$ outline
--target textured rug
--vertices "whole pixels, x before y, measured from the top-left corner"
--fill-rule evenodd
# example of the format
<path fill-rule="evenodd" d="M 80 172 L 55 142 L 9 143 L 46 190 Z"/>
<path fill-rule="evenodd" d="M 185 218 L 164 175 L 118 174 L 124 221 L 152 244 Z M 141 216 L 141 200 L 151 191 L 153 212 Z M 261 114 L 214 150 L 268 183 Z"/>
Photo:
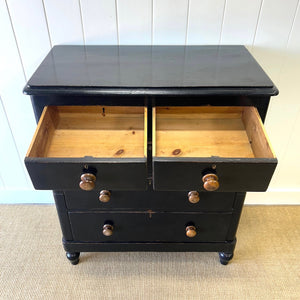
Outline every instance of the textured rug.
<path fill-rule="evenodd" d="M 237 245 L 234 259 L 226 266 L 220 265 L 217 253 L 164 253 L 142 252 L 108 253 L 82 253 L 80 263 L 74 267 L 68 262 L 61 244 L 61 233 L 54 205 L 0 205 L 0 299 L 197 299 L 300 299 L 300 206 L 245 206 L 237 235 Z"/>

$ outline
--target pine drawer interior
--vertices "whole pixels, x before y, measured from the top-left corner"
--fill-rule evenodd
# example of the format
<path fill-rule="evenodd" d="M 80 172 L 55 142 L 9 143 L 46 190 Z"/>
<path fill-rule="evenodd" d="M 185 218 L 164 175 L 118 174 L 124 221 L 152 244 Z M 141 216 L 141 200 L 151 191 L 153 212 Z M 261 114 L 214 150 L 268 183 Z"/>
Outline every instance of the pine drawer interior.
<path fill-rule="evenodd" d="M 214 156 L 228 158 L 275 158 L 274 154 L 266 134 L 261 120 L 256 107 L 218 107 L 206 106 L 204 107 L 159 107 L 153 108 L 153 156 L 158 157 L 210 157 Z"/>
<path fill-rule="evenodd" d="M 28 157 L 84 157 L 88 156 L 102 158 L 121 158 L 146 157 L 147 149 L 147 116 L 146 108 L 142 107 L 120 107 L 86 106 L 49 106 L 44 108 L 33 139 L 27 154 Z"/>

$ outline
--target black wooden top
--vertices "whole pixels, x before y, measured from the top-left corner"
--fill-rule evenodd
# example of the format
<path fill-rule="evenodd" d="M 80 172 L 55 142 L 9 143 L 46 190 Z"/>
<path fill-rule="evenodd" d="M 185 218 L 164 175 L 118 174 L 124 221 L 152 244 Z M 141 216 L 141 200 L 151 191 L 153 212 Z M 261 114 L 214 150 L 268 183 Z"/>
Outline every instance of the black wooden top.
<path fill-rule="evenodd" d="M 178 94 L 203 95 L 219 94 L 268 95 L 276 95 L 278 91 L 273 83 L 244 46 L 55 46 L 50 52 L 26 85 L 24 92 L 31 95 L 50 94 L 109 94 L 132 95 L 174 95 Z"/>

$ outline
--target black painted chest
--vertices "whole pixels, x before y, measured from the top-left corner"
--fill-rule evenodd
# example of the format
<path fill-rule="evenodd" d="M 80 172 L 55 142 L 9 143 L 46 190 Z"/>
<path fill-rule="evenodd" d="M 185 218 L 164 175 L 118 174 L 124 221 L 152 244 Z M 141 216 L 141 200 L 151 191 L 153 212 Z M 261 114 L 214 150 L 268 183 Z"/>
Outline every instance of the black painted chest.
<path fill-rule="evenodd" d="M 263 126 L 270 98 L 278 93 L 276 87 L 246 49 L 241 46 L 56 46 L 50 52 L 26 85 L 24 92 L 31 96 L 38 126 L 25 159 L 25 163 L 35 188 L 53 190 L 63 235 L 63 244 L 69 260 L 74 264 L 78 263 L 80 252 L 95 251 L 219 251 L 220 262 L 226 264 L 232 258 L 236 241 L 235 236 L 245 196 L 247 191 L 265 191 L 272 177 L 277 161 Z"/>

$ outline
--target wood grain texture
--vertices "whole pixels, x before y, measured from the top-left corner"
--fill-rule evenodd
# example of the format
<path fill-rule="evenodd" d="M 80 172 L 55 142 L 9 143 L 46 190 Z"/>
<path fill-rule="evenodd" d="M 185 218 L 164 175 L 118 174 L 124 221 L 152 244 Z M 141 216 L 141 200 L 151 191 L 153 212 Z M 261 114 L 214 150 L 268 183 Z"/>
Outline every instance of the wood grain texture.
<path fill-rule="evenodd" d="M 145 144 L 145 135 L 147 138 L 147 128 L 144 132 L 144 107 L 130 109 L 114 107 L 106 109 L 98 106 L 90 107 L 64 107 L 58 108 L 54 106 L 50 106 L 45 108 L 41 117 L 33 140 L 28 152 L 27 156 L 32 157 L 83 157 L 87 156 L 92 157 L 114 158 L 131 157 L 146 157 L 147 142 Z"/>
<path fill-rule="evenodd" d="M 156 128 L 153 134 L 155 138 L 154 147 L 154 156 L 161 157 L 210 157 L 214 156 L 225 157 L 241 157 L 250 158 L 257 157 L 274 158 L 269 142 L 256 109 L 251 107 L 202 107 L 182 107 L 171 108 L 164 107 L 160 108 L 156 108 L 155 116 Z"/>
<path fill-rule="evenodd" d="M 246 107 L 243 113 L 242 118 L 252 149 L 256 158 L 261 158 L 265 157 L 270 158 L 276 158 L 267 135 L 256 108 L 252 107 Z"/>
<path fill-rule="evenodd" d="M 299 11 L 296 0 L 284 1 L 277 1 L 264 0 L 256 26 L 253 25 L 257 9 L 258 1 L 242 1 L 226 0 L 223 28 L 221 24 L 223 9 L 222 5 L 225 1 L 200 1 L 190 0 L 188 20 L 186 44 L 218 43 L 218 37 L 222 36 L 221 43 L 240 43 L 248 41 L 254 32 L 254 40 L 252 52 L 281 90 L 281 96 L 272 103 L 266 121 L 266 127 L 280 161 L 278 172 L 272 188 L 289 188 L 298 189 L 297 175 L 291 180 L 287 180 L 291 167 L 300 163 L 295 149 L 299 149 L 297 134 L 299 130 L 299 111 L 296 97 L 298 81 L 297 65 L 300 44 L 298 30 Z M 47 22 L 49 26 L 49 31 L 54 43 L 83 43 L 83 37 L 77 40 L 74 36 L 73 30 L 85 37 L 86 44 L 119 44 L 116 37 L 118 17 L 115 8 L 115 1 L 99 1 L 91 0 L 81 1 L 79 6 L 77 1 L 66 2 L 67 9 L 60 15 L 60 8 L 64 5 L 54 1 L 45 1 L 46 15 L 43 10 L 41 1 L 33 0 L 22 3 L 14 0 L 6 0 L 7 8 L 3 0 L 0 5 L 0 32 L 1 40 L 5 42 L 0 50 L 0 79 L 1 93 L 3 104 L 17 149 L 21 157 L 25 153 L 35 126 L 32 116 L 32 110 L 27 98 L 23 97 L 20 92 L 24 84 L 24 72 L 28 78 L 50 47 Z M 171 7 L 180 5 L 182 11 L 182 3 L 169 2 L 169 7 L 158 11 L 161 19 L 168 19 L 168 28 L 175 28 L 179 24 L 184 24 L 181 18 L 177 18 L 176 8 Z M 138 18 L 139 10 L 137 5 L 128 15 L 123 18 L 123 23 L 129 22 L 128 18 L 134 15 Z M 185 44 L 182 38 L 183 32 L 180 28 L 176 38 L 176 31 L 173 38 L 177 43 Z M 11 150 L 14 162 L 20 160 Z M 83 35 L 81 29 L 80 8 L 82 17 Z M 130 33 L 123 30 L 125 35 Z M 10 16 L 12 23 L 8 22 Z M 9 26 L 3 25 L 7 22 Z"/>
<path fill-rule="evenodd" d="M 26 156 L 37 157 L 43 157 L 49 146 L 51 142 L 54 131 L 55 131 L 56 125 L 53 120 L 53 111 L 56 109 L 53 107 L 45 107 L 42 114 L 33 137 L 27 153 Z"/>
<path fill-rule="evenodd" d="M 55 130 L 51 142 L 47 151 L 43 156 L 46 157 L 82 157 L 86 156 L 95 157 L 144 157 L 144 134 L 143 130 L 132 130 L 79 130 L 72 130 L 69 129 L 65 130 Z"/>
<path fill-rule="evenodd" d="M 246 157 L 250 158 L 254 156 L 245 131 L 243 130 L 222 130 L 218 131 L 218 130 L 211 129 L 209 130 L 196 130 L 166 131 L 158 130 L 156 137 L 156 156 L 161 157 L 209 157 L 213 156 L 226 157 Z"/>
<path fill-rule="evenodd" d="M 144 133 L 144 157 L 147 157 L 148 155 L 147 150 L 148 152 L 148 134 L 149 130 L 151 133 L 151 128 L 148 128 L 148 111 L 147 107 L 144 107 L 144 129 L 143 127 Z"/>
<path fill-rule="evenodd" d="M 157 134 L 156 129 L 157 124 L 156 107 L 153 107 L 152 110 L 152 155 L 154 158 L 157 154 L 156 150 L 157 146 L 156 142 L 157 138 Z"/>

